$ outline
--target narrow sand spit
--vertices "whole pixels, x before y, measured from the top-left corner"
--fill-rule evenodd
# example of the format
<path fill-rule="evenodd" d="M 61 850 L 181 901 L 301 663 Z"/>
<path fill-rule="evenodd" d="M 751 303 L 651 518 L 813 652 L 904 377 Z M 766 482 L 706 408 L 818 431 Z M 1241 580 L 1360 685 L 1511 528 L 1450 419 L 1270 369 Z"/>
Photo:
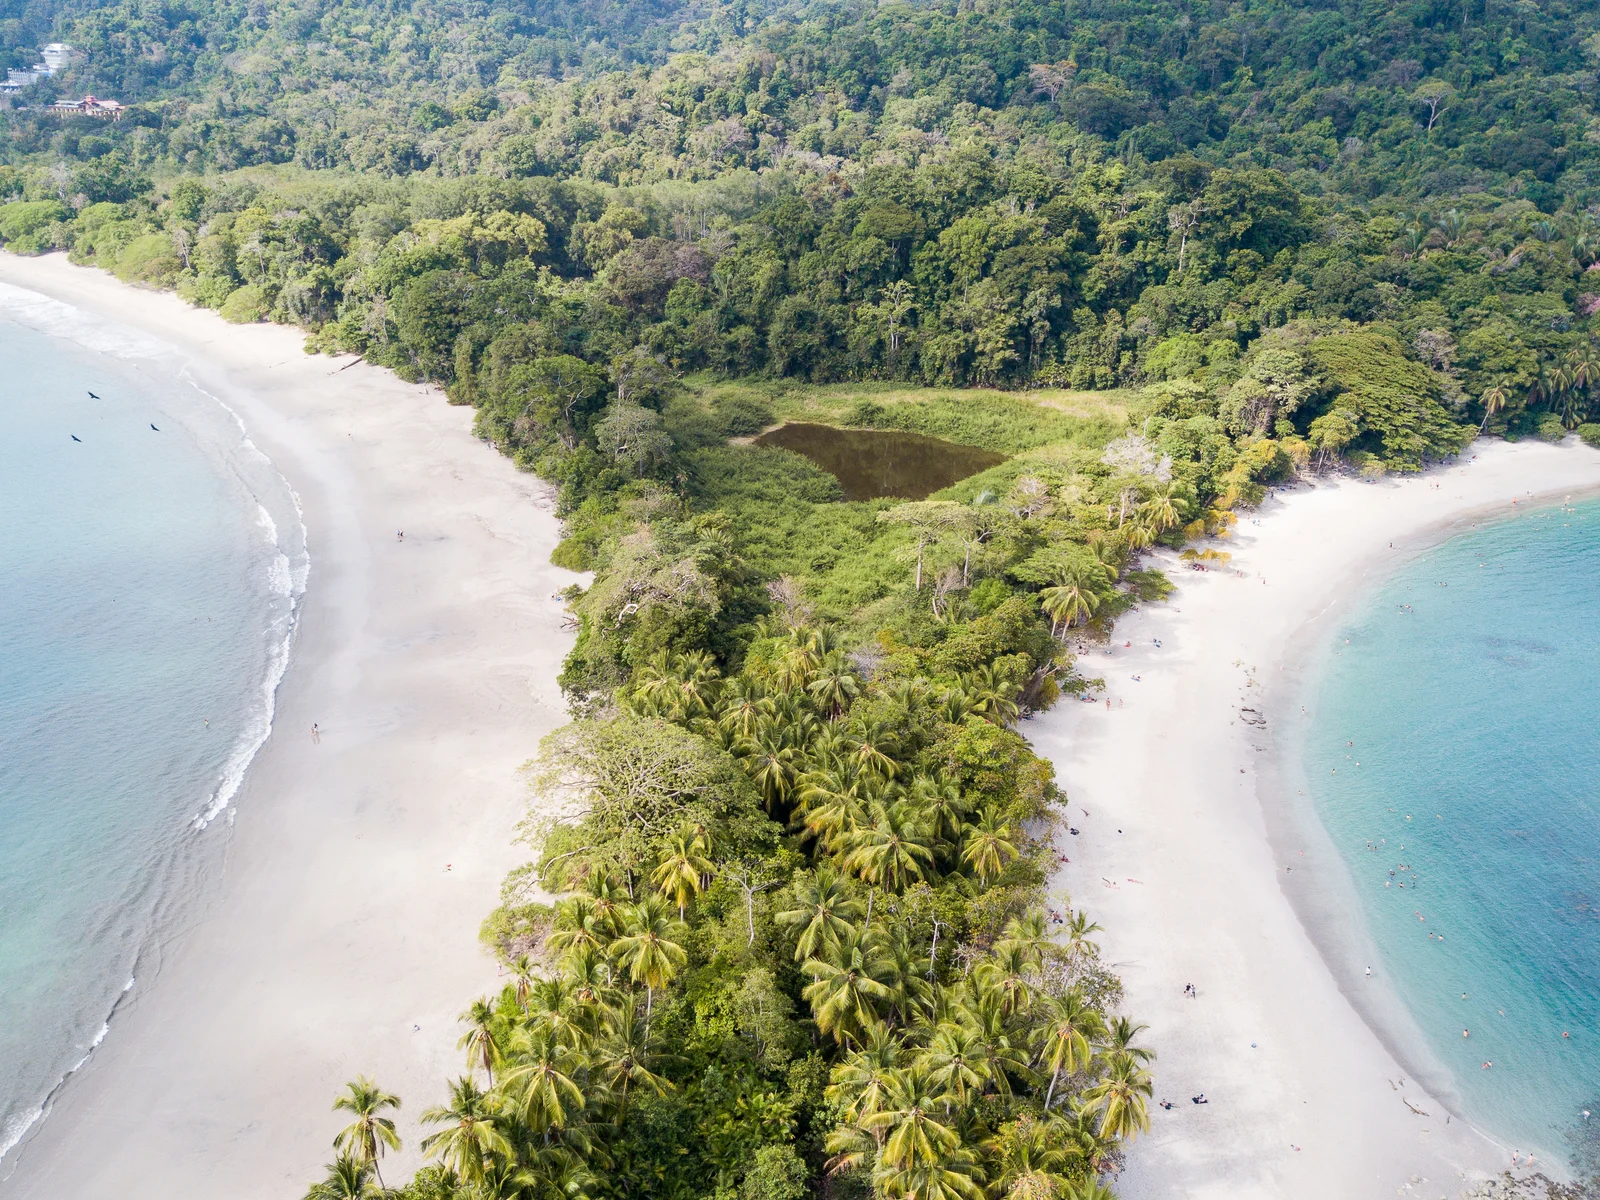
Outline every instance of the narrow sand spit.
<path fill-rule="evenodd" d="M 455 1017 L 476 994 L 496 988 L 496 967 L 474 937 L 517 853 L 510 840 L 524 797 L 515 770 L 565 716 L 555 679 L 570 641 L 555 592 L 576 579 L 547 562 L 559 533 L 547 491 L 470 434 L 471 412 L 377 368 L 305 355 L 298 330 L 267 326 L 233 327 L 168 295 L 134 289 L 54 255 L 37 260 L 0 255 L 0 281 L 31 289 L 174 346 L 197 383 L 232 406 L 302 500 L 313 567 L 273 732 L 237 794 L 234 829 L 220 821 L 200 836 L 232 837 L 224 879 L 196 922 L 160 947 L 91 1063 L 69 1082 L 31 1138 L 8 1157 L 0 1194 L 20 1198 L 298 1196 L 332 1156 L 330 1141 L 342 1122 L 328 1108 L 345 1081 L 364 1072 L 404 1098 L 399 1124 L 408 1149 L 383 1163 L 388 1179 L 403 1178 L 419 1161 L 417 1116 L 462 1068 Z"/>
<path fill-rule="evenodd" d="M 1178 589 L 1170 600 L 1122 619 L 1111 647 L 1094 647 L 1079 662 L 1084 675 L 1104 678 L 1112 706 L 1068 701 L 1023 727 L 1039 751 L 1054 761 L 1077 835 L 1060 839 L 1070 860 L 1054 881 L 1105 926 L 1101 950 L 1125 980 L 1128 1012 L 1150 1026 L 1145 1042 L 1157 1050 L 1154 1099 L 1174 1102 L 1172 1111 L 1152 1107 L 1152 1132 L 1132 1147 L 1118 1193 L 1127 1198 L 1346 1200 L 1381 1195 L 1457 1196 L 1467 1180 L 1509 1167 L 1509 1153 L 1469 1126 L 1451 1106 L 1450 1086 L 1378 972 L 1366 979 L 1365 936 L 1334 850 L 1320 830 L 1295 816 L 1293 764 L 1275 762 L 1273 731 L 1297 719 L 1310 666 L 1339 611 L 1395 566 L 1468 524 L 1600 488 L 1600 453 L 1569 440 L 1567 445 L 1478 443 L 1457 464 L 1396 482 L 1328 481 L 1280 494 L 1239 522 L 1227 568 L 1199 574 L 1165 563 Z"/>

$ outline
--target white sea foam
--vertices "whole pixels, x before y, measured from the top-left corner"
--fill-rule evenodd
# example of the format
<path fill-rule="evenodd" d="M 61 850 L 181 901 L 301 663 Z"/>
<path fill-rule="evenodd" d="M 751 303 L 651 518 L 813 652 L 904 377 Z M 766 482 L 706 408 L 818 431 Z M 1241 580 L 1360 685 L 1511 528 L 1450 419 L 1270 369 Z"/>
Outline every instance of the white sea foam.
<path fill-rule="evenodd" d="M 29 290 L 0 282 L 0 315 L 38 332 L 71 341 L 87 349 L 119 358 L 138 358 L 174 363 L 179 357 L 175 348 L 137 330 L 91 317 L 76 307 Z"/>
<path fill-rule="evenodd" d="M 136 978 L 130 976 L 85 1052 L 62 1076 L 38 1106 L 31 1111 L 19 1114 L 0 1131 L 0 1159 L 2 1159 L 21 1142 L 31 1128 L 47 1115 L 55 1097 L 70 1078 L 87 1063 L 109 1034 L 111 1018 L 135 986 Z"/>
<path fill-rule="evenodd" d="M 298 570 L 284 549 L 277 524 L 268 509 L 257 500 L 257 522 L 276 551 L 267 564 L 267 583 L 272 594 L 288 602 L 286 610 L 273 621 L 270 633 L 278 638 L 271 649 L 261 691 L 262 703 L 225 765 L 222 777 L 205 807 L 194 816 L 193 829 L 203 830 L 228 808 L 244 779 L 247 768 L 271 732 L 275 712 L 276 690 L 287 668 L 294 631 L 298 621 L 299 603 L 309 576 L 309 555 L 300 550 Z M 231 416 L 241 432 L 241 447 L 261 464 L 271 467 L 270 459 L 252 442 L 240 415 L 217 396 L 203 389 L 185 370 L 184 377 L 194 390 L 207 397 Z M 305 537 L 302 509 L 298 495 L 274 469 L 274 473 L 293 503 L 299 541 L 303 548 Z"/>

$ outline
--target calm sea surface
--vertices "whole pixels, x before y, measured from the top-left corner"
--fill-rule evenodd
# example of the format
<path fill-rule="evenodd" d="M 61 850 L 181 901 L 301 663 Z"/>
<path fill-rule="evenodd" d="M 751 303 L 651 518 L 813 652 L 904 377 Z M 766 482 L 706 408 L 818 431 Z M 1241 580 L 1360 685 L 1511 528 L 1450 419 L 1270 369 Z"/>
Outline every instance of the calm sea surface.
<path fill-rule="evenodd" d="M 1511 1146 L 1564 1161 L 1600 1131 L 1600 660 L 1600 502 L 1541 509 L 1460 534 L 1408 565 L 1365 600 L 1337 631 L 1303 755 L 1317 810 L 1347 864 L 1387 976 L 1453 1078 L 1469 1118 Z"/>
<path fill-rule="evenodd" d="M 160 348 L 86 322 L 72 309 L 16 289 L 0 287 L 0 805 L 0 1153 L 11 1148 L 40 1117 L 53 1093 L 104 1037 L 115 1037 L 114 1011 L 159 969 L 162 941 L 204 900 L 226 839 L 233 791 L 270 725 L 272 694 L 285 664 L 296 604 L 306 576 L 304 537 L 293 496 L 229 411 L 186 381 Z"/>

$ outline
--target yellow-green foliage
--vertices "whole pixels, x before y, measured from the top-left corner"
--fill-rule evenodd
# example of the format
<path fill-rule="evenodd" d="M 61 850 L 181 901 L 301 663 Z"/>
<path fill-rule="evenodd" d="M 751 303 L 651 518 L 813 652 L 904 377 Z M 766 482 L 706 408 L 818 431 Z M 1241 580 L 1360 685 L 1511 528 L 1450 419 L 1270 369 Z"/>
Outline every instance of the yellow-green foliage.
<path fill-rule="evenodd" d="M 163 233 L 148 233 L 136 237 L 125 246 L 116 260 L 115 274 L 125 282 L 164 286 L 170 284 L 181 268 L 181 264 L 169 236 Z"/>
<path fill-rule="evenodd" d="M 1263 439 L 1246 446 L 1239 454 L 1234 465 L 1223 477 L 1225 489 L 1216 502 L 1222 507 L 1232 507 L 1241 503 L 1251 505 L 1258 504 L 1265 494 L 1265 484 L 1284 478 L 1293 468 L 1294 460 L 1281 442 L 1273 439 Z"/>
<path fill-rule="evenodd" d="M 232 291 L 222 303 L 219 311 L 223 318 L 233 323 L 251 323 L 260 321 L 266 316 L 268 309 L 267 301 L 263 291 L 258 285 L 250 284 L 239 287 Z"/>
<path fill-rule="evenodd" d="M 0 206 L 0 237 L 13 252 L 25 254 L 39 253 L 48 246 L 47 238 L 51 226 L 72 216 L 64 206 L 52 199 L 31 201 L 16 201 Z"/>

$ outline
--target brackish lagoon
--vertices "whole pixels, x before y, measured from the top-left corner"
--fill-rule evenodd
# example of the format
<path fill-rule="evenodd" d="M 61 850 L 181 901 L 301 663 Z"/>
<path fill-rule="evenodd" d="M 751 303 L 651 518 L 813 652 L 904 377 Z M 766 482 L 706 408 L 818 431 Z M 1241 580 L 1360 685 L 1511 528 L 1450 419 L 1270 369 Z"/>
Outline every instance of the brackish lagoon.
<path fill-rule="evenodd" d="M 888 497 L 920 500 L 965 478 L 1003 462 L 1006 455 L 908 432 L 841 428 L 813 423 L 788 423 L 755 439 L 755 445 L 776 447 L 797 452 L 840 480 L 847 500 L 862 501 Z"/>

